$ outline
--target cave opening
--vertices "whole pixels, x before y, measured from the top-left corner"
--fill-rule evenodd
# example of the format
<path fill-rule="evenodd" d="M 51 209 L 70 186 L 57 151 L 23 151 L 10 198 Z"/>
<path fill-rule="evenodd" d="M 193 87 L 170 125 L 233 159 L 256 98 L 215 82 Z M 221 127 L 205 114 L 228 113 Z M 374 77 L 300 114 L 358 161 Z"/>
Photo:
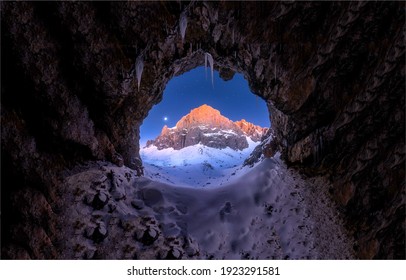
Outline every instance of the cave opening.
<path fill-rule="evenodd" d="M 399 3 L 361 2 L 342 3 L 266 2 L 135 2 L 80 2 L 31 3 L 23 2 L 2 3 L 2 67 L 7 70 L 2 75 L 1 125 L 2 183 L 2 212 L 9 215 L 2 218 L 2 258 L 107 258 L 212 258 L 216 259 L 239 258 L 362 258 L 405 258 L 404 180 L 405 176 L 404 9 Z M 170 188 L 141 176 L 142 162 L 139 157 L 141 125 L 153 106 L 162 100 L 164 89 L 171 79 L 208 62 L 211 55 L 220 77 L 242 72 L 253 92 L 266 100 L 272 123 L 273 142 L 262 152 L 271 158 L 278 151 L 281 158 L 266 159 L 256 173 L 235 184 L 214 190 Z M 334 227 L 341 224 L 333 218 L 341 212 L 351 236 L 336 236 L 345 229 Z M 348 240 L 348 248 L 340 248 L 343 240 Z M 328 209 L 332 217 L 323 216 Z M 209 74 L 207 82 L 211 88 L 211 78 Z M 329 202 L 330 196 L 337 205 Z"/>
<path fill-rule="evenodd" d="M 199 66 L 171 79 L 167 84 L 163 93 L 163 100 L 149 111 L 140 128 L 140 155 L 144 169 L 144 175 L 148 178 L 169 184 L 186 187 L 214 187 L 224 185 L 243 174 L 241 170 L 246 165 L 246 161 L 254 150 L 267 135 L 270 125 L 269 111 L 263 99 L 252 93 L 246 80 L 242 74 L 229 71 L 227 75 L 216 70 L 212 72 L 207 67 Z"/>

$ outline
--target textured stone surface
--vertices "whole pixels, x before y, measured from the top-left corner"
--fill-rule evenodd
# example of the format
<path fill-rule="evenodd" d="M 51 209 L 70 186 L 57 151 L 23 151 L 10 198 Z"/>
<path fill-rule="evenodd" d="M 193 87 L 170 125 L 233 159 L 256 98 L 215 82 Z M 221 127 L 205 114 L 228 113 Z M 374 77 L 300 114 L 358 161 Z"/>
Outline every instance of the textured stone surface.
<path fill-rule="evenodd" d="M 253 141 L 258 142 L 268 129 L 257 126 L 244 120 L 234 122 L 225 117 L 217 110 L 205 104 L 194 109 L 188 114 L 180 119 L 174 128 L 169 128 L 165 125 L 162 130 L 161 134 L 154 140 L 148 140 L 146 146 L 154 145 L 159 149 L 173 148 L 177 150 L 200 143 L 206 146 L 219 149 L 223 149 L 227 147 L 236 150 L 242 150 L 248 147 L 246 136 L 250 137 Z"/>
<path fill-rule="evenodd" d="M 188 235 L 180 234 L 180 230 L 177 226 L 162 224 L 153 214 L 162 216 L 163 214 L 182 215 L 180 211 L 163 206 L 164 199 L 162 193 L 156 189 L 143 188 L 143 179 L 136 181 L 138 175 L 134 171 L 125 167 L 120 168 L 110 163 L 102 162 L 95 162 L 90 165 L 78 167 L 68 173 L 64 184 L 66 188 L 64 194 L 65 200 L 64 205 L 66 209 L 60 218 L 65 222 L 59 226 L 61 233 L 65 236 L 70 236 L 60 241 L 60 254 L 57 258 L 68 259 L 156 259 L 179 258 L 196 258 L 199 254 L 198 244 Z"/>
<path fill-rule="evenodd" d="M 405 44 L 405 18 L 403 2 L 281 2 L 180 2 L 99 2 L 1 2 L 1 49 L 2 77 L 1 92 L 2 218 L 2 258 L 57 258 L 63 234 L 58 231 L 63 202 L 61 182 L 65 169 L 89 160 L 102 159 L 125 165 L 142 172 L 139 156 L 139 127 L 153 105 L 161 100 L 163 90 L 170 79 L 204 63 L 204 53 L 209 52 L 214 57 L 214 66 L 228 80 L 236 71 L 245 75 L 253 92 L 268 102 L 274 136 L 274 145 L 286 161 L 307 173 L 324 175 L 332 181 L 334 187 L 331 192 L 341 206 L 357 242 L 354 246 L 359 258 L 405 258 Z M 181 12 L 186 15 L 188 23 L 183 41 L 180 32 L 179 24 Z M 137 59 L 145 64 L 138 90 L 135 63 Z"/>
<path fill-rule="evenodd" d="M 261 140 L 263 136 L 267 133 L 268 129 L 267 128 L 263 128 L 246 121 L 247 120 L 243 119 L 239 121 L 236 121 L 235 124 L 243 131 L 245 135 L 249 136 L 254 142 L 257 142 Z"/>

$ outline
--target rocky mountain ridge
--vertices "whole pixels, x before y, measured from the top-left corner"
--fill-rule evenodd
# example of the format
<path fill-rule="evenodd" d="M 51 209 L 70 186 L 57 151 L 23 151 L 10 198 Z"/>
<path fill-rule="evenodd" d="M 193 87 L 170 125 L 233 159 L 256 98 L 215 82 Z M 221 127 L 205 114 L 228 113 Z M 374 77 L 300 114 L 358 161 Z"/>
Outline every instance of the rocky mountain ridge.
<path fill-rule="evenodd" d="M 240 73 L 247 79 L 251 91 L 267 102 L 272 124 L 273 141 L 261 151 L 270 157 L 278 150 L 284 163 L 308 176 L 309 189 L 316 194 L 328 190 L 338 206 L 332 206 L 344 218 L 347 228 L 355 239 L 353 246 L 357 259 L 405 259 L 405 93 L 405 16 L 403 3 L 378 1 L 327 2 L 213 1 L 99 2 L 79 1 L 15 2 L 1 1 L 1 49 L 2 79 L 1 120 L 2 202 L 1 259 L 22 259 L 91 258 L 77 242 L 71 247 L 64 246 L 64 241 L 73 241 L 85 234 L 86 227 L 67 222 L 80 213 L 80 220 L 93 219 L 92 212 L 81 212 L 82 208 L 71 208 L 67 200 L 83 186 L 87 192 L 93 190 L 93 182 L 87 181 L 67 187 L 65 172 L 90 161 L 105 161 L 134 170 L 134 177 L 142 174 L 143 164 L 139 154 L 140 127 L 153 106 L 162 100 L 165 87 L 171 79 L 204 64 L 209 53 L 213 59 L 213 67 L 225 81 Z M 98 246 L 96 258 L 144 258 L 155 258 L 151 251 L 142 251 L 130 240 L 134 235 L 126 233 L 117 240 L 89 241 L 88 246 Z M 312 186 L 315 173 L 334 183 L 330 186 Z M 132 220 L 134 229 L 141 230 L 150 224 L 138 225 L 138 216 Z M 127 246 L 125 252 L 113 246 L 118 243 Z M 257 235 L 250 227 L 249 234 Z M 127 244 L 135 249 L 128 250 Z"/>
<path fill-rule="evenodd" d="M 248 147 L 247 137 L 251 138 L 254 142 L 259 142 L 268 129 L 253 124 L 243 119 L 239 121 L 234 122 L 225 117 L 217 110 L 205 104 L 194 109 L 188 114 L 180 119 L 174 128 L 169 128 L 165 125 L 162 130 L 160 135 L 154 140 L 148 140 L 146 146 L 155 145 L 159 150 L 169 148 L 177 150 L 200 143 L 209 147 L 221 149 L 229 147 L 235 150 L 242 150 Z"/>

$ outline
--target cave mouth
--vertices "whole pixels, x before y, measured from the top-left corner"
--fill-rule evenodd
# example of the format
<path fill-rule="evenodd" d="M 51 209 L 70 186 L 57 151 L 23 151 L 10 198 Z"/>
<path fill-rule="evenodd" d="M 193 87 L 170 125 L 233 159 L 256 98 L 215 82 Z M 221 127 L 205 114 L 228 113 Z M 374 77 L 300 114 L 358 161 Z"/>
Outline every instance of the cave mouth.
<path fill-rule="evenodd" d="M 252 93 L 246 79 L 240 74 L 234 72 L 226 77 L 217 71 L 212 72 L 201 65 L 174 78 L 168 82 L 164 91 L 162 101 L 151 109 L 140 128 L 140 156 L 143 163 L 144 175 L 151 179 L 173 185 L 185 187 L 215 187 L 224 185 L 243 175 L 249 168 L 244 168 L 245 162 L 254 150 L 261 142 L 270 126 L 269 112 L 263 99 Z M 179 127 L 186 121 L 186 125 L 181 131 Z M 182 135 L 183 139 L 175 138 L 178 134 Z M 167 131 L 174 136 L 164 135 Z M 182 141 L 187 143 L 178 143 Z"/>
<path fill-rule="evenodd" d="M 327 191 L 338 204 L 332 211 L 343 214 L 347 227 L 355 238 L 352 244 L 359 259 L 405 259 L 405 116 L 405 87 L 404 4 L 393 2 L 266 2 L 246 1 L 138 2 L 7 2 L 1 3 L 2 44 L 1 63 L 3 67 L 1 111 L 1 148 L 3 172 L 2 189 L 2 212 L 10 217 L 2 219 L 2 257 L 35 259 L 58 258 L 128 258 L 147 259 L 168 257 L 160 254 L 162 248 L 175 248 L 172 234 L 162 234 L 152 247 L 127 246 L 139 232 L 147 234 L 152 226 L 151 216 L 161 218 L 160 224 L 167 223 L 166 216 L 171 211 L 175 221 L 187 211 L 161 207 L 164 200 L 157 192 L 150 192 L 147 180 L 140 178 L 142 163 L 139 158 L 139 128 L 153 105 L 161 102 L 163 90 L 171 78 L 204 63 L 205 55 L 210 52 L 220 73 L 226 69 L 245 74 L 253 92 L 267 100 L 272 119 L 273 145 L 263 152 L 271 156 L 278 150 L 288 166 L 310 176 L 311 184 L 317 174 L 333 184 L 316 186 L 305 184 L 303 190 L 316 194 L 303 209 L 321 202 L 320 192 Z M 246 248 L 229 247 L 233 252 L 252 248 L 267 249 L 266 244 L 278 244 L 282 237 L 286 237 L 278 248 L 270 247 L 267 255 L 253 251 L 243 255 L 255 258 L 287 258 L 289 245 L 296 245 L 291 236 L 308 236 L 301 220 L 297 227 L 284 222 L 274 227 L 279 209 L 295 214 L 297 207 L 273 204 L 300 198 L 294 181 L 262 188 L 253 181 L 247 183 L 233 203 L 211 205 L 211 209 L 224 210 L 206 218 L 208 228 L 214 219 L 224 223 L 220 228 L 231 230 L 221 235 L 230 242 L 239 239 Z M 74 179 L 71 185 L 64 183 L 65 170 L 76 169 L 78 164 L 94 160 L 113 163 L 113 167 L 97 166 L 92 183 Z M 115 227 L 118 231 L 100 225 L 114 220 L 125 226 L 128 215 L 120 206 L 136 197 L 148 201 L 146 213 L 141 202 L 137 200 L 131 210 L 135 218 L 127 227 Z M 251 223 L 253 217 L 263 217 L 265 211 L 270 229 L 263 232 L 264 242 L 255 244 L 246 242 L 248 237 L 261 237 Z M 317 238 L 297 241 L 323 250 L 332 248 L 329 234 L 311 234 Z M 206 215 L 207 204 L 186 213 L 200 232 L 203 219 L 196 219 L 195 214 Z M 251 200 L 258 211 L 253 215 L 233 206 L 246 207 L 247 190 L 251 190 Z M 306 214 L 316 220 L 307 223 L 315 229 L 324 229 L 329 220 Z M 237 227 L 230 227 L 228 221 L 241 213 L 248 219 Z M 207 250 L 197 255 L 201 258 L 225 259 L 230 255 L 213 255 Z M 341 258 L 332 250 L 316 257 L 328 259 Z M 199 194 L 194 201 L 184 194 L 185 204 L 201 200 L 199 189 L 188 189 Z M 264 181 L 270 182 L 275 170 L 264 171 Z M 196 243 L 213 245 L 210 234 Z M 124 176 L 113 176 L 111 169 L 126 170 Z M 330 206 L 321 206 L 312 213 L 322 214 Z M 99 221 L 101 207 L 105 207 L 106 220 Z M 284 190 L 285 199 L 281 199 L 274 187 Z M 105 242 L 101 242 L 100 235 L 108 232 Z M 178 232 L 187 232 L 182 222 Z M 179 198 L 172 187 L 173 195 L 173 202 Z M 261 219 L 255 225 L 265 229 Z M 261 196 L 259 191 L 268 192 L 269 197 Z M 196 254 L 183 256 L 195 259 Z M 286 170 L 284 178 L 291 179 Z M 65 246 L 60 241 L 72 242 Z"/>

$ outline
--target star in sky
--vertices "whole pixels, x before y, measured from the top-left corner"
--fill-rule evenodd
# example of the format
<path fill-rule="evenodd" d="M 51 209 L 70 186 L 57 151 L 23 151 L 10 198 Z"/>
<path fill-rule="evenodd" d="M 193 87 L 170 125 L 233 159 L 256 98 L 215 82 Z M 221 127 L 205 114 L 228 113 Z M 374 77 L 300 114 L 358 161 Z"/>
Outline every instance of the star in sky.
<path fill-rule="evenodd" d="M 168 118 L 167 116 L 164 116 L 163 119 L 165 122 L 169 119 Z"/>

